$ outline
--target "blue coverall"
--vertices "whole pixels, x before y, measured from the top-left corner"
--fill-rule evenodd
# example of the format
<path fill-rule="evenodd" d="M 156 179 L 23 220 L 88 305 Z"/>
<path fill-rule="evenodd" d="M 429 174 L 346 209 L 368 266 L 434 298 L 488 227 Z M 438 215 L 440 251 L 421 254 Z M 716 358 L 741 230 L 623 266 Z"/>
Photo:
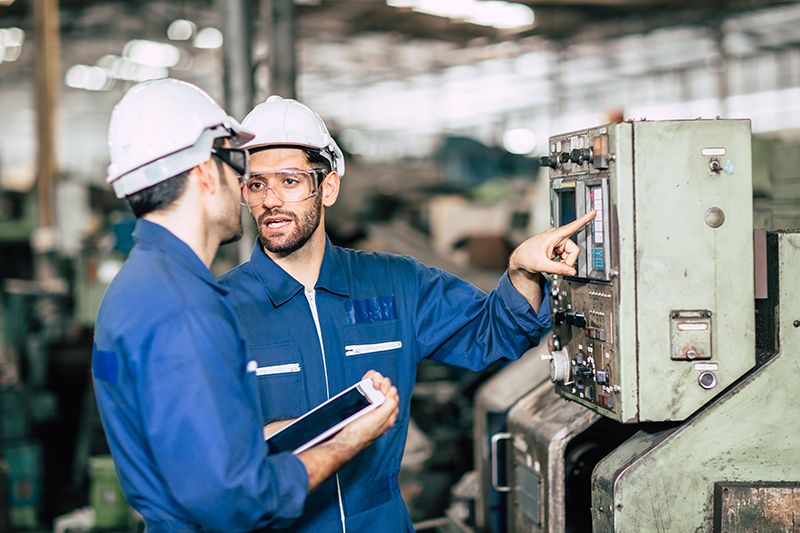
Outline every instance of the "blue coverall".
<path fill-rule="evenodd" d="M 137 245 L 108 289 L 98 312 L 93 359 L 93 378 L 99 411 L 123 491 L 129 503 L 144 516 L 148 533 L 204 531 L 247 532 L 268 526 L 285 525 L 301 514 L 308 492 L 308 474 L 301 460 L 289 453 L 268 456 L 263 436 L 254 364 L 248 365 L 248 351 L 236 317 L 223 296 L 226 290 L 218 285 L 210 271 L 189 246 L 161 226 L 139 218 L 133 235 Z"/>
<path fill-rule="evenodd" d="M 295 418 L 361 379 L 372 368 L 391 378 L 400 395 L 400 410 L 394 427 L 309 496 L 302 518 L 292 526 L 292 530 L 312 532 L 367 532 L 374 533 L 414 531 L 398 487 L 398 477 L 407 434 L 410 401 L 416 377 L 416 364 L 426 357 L 477 371 L 502 358 L 515 359 L 540 339 L 541 332 L 550 326 L 549 301 L 546 297 L 537 314 L 504 274 L 497 290 L 487 295 L 472 285 L 436 268 L 429 268 L 410 257 L 337 248 L 327 241 L 321 270 L 314 290 L 307 294 L 302 285 L 273 262 L 256 243 L 250 261 L 221 276 L 218 281 L 230 290 L 226 297 L 240 319 L 254 359 L 258 362 L 257 372 L 265 424 L 274 421 Z"/>

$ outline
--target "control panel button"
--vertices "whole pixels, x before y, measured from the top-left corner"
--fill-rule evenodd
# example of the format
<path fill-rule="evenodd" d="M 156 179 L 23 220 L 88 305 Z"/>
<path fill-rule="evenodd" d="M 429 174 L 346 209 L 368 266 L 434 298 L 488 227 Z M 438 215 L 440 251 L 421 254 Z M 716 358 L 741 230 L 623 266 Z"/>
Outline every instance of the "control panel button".
<path fill-rule="evenodd" d="M 609 382 L 608 372 L 605 370 L 597 370 L 595 378 L 597 383 L 601 385 L 607 385 Z"/>
<path fill-rule="evenodd" d="M 589 400 L 593 401 L 595 397 L 595 391 L 593 386 L 589 386 L 586 390 L 586 396 Z"/>
<path fill-rule="evenodd" d="M 583 378 L 590 378 L 595 374 L 592 368 L 588 366 L 578 366 L 575 371 L 575 374 Z"/>

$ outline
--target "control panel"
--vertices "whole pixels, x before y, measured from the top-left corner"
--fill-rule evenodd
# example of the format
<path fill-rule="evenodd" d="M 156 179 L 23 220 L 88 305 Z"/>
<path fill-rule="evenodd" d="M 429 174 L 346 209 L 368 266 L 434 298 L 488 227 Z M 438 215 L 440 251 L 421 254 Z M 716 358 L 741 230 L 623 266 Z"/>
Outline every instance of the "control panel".
<path fill-rule="evenodd" d="M 692 120 L 623 122 L 551 137 L 548 154 L 540 158 L 540 164 L 549 169 L 552 227 L 560 227 L 593 210 L 596 217 L 572 237 L 580 250 L 575 276 L 554 276 L 551 282 L 553 349 L 550 359 L 551 375 L 559 394 L 622 422 L 683 420 L 755 365 L 752 217 L 751 143 L 749 120 Z"/>

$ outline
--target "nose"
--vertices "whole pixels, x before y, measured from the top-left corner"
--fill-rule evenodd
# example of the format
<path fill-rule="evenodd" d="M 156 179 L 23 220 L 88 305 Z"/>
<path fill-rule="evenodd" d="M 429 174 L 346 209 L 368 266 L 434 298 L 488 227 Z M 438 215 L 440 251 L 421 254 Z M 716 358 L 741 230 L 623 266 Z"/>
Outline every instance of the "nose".
<path fill-rule="evenodd" d="M 282 206 L 284 203 L 278 196 L 272 186 L 268 186 L 264 193 L 264 196 L 262 200 L 262 205 L 268 208 L 276 206 Z"/>

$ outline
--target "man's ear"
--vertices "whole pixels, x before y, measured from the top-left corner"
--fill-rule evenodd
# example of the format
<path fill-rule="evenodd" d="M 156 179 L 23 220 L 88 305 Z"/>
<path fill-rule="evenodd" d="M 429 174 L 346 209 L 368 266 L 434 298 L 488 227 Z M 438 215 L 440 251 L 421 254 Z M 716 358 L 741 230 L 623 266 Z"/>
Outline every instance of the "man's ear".
<path fill-rule="evenodd" d="M 206 194 L 213 195 L 218 187 L 218 166 L 212 157 L 209 160 L 195 167 L 192 172 L 196 173 L 200 190 Z"/>
<path fill-rule="evenodd" d="M 328 207 L 333 206 L 337 199 L 340 189 L 340 177 L 334 170 L 326 176 L 321 185 L 322 203 L 323 206 Z"/>

